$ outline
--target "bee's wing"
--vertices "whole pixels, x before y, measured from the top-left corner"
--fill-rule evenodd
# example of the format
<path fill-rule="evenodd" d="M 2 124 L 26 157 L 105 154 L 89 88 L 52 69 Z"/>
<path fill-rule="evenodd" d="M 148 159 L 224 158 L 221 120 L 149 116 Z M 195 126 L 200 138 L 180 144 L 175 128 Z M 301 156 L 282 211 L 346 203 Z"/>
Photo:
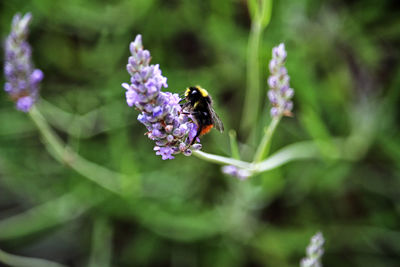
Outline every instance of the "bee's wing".
<path fill-rule="evenodd" d="M 209 105 L 209 109 L 213 122 L 215 128 L 221 132 L 225 131 L 224 130 L 224 127 L 222 122 L 221 120 L 215 112 L 212 106 L 211 105 L 210 103 Z"/>

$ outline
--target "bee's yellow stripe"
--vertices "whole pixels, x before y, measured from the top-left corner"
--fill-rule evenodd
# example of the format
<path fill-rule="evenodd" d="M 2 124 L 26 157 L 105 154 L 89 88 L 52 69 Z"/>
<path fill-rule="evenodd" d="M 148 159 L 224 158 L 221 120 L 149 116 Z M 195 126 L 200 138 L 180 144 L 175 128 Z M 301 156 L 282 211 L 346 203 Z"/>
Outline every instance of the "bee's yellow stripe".
<path fill-rule="evenodd" d="M 207 97 L 208 95 L 208 94 L 207 90 L 204 89 L 199 86 L 196 86 L 199 91 L 203 97 Z"/>
<path fill-rule="evenodd" d="M 190 91 L 190 90 L 188 87 L 185 92 L 185 97 L 187 97 L 189 95 Z"/>

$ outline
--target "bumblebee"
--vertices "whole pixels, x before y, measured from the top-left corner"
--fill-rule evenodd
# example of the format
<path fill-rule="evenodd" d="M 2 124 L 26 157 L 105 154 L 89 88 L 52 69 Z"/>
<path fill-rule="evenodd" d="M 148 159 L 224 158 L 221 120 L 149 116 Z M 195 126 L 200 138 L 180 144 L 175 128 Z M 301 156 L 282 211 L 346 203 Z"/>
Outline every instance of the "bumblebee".
<path fill-rule="evenodd" d="M 199 86 L 194 86 L 186 89 L 184 94 L 186 102 L 182 106 L 183 111 L 188 111 L 192 116 L 194 121 L 198 127 L 196 135 L 190 143 L 189 147 L 195 142 L 198 137 L 207 133 L 214 127 L 221 132 L 223 132 L 224 128 L 223 124 L 218 116 L 215 112 L 212 105 L 212 99 L 208 92 L 204 89 Z"/>

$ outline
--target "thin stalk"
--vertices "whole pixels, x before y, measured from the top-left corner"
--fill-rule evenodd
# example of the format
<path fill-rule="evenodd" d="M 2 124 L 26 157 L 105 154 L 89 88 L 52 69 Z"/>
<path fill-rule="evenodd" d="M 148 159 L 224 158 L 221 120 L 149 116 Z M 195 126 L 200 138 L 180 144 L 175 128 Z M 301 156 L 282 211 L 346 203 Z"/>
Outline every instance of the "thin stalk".
<path fill-rule="evenodd" d="M 254 163 L 257 163 L 264 159 L 267 155 L 269 151 L 271 143 L 272 137 L 275 131 L 277 126 L 280 122 L 281 116 L 277 117 L 274 117 L 269 125 L 265 130 L 265 132 L 262 140 L 259 146 L 258 147 L 253 160 Z"/>
<path fill-rule="evenodd" d="M 193 151 L 193 155 L 203 160 L 214 163 L 224 165 L 232 165 L 241 168 L 249 170 L 253 169 L 252 168 L 250 163 L 235 159 L 212 154 L 200 151 Z"/>
<path fill-rule="evenodd" d="M 258 113 L 260 104 L 260 73 L 258 55 L 259 57 L 259 46 L 262 30 L 261 23 L 259 19 L 252 22 L 251 30 L 248 43 L 247 60 L 247 87 L 244 106 L 241 121 L 241 130 L 244 132 L 248 132 L 250 128 L 256 123 L 258 117 Z"/>
<path fill-rule="evenodd" d="M 240 160 L 240 155 L 237 140 L 236 131 L 232 130 L 230 130 L 229 133 L 230 140 L 231 156 L 235 159 Z"/>
<path fill-rule="evenodd" d="M 193 154 L 199 158 L 204 160 L 210 162 L 223 165 L 232 165 L 249 171 L 253 174 L 264 172 L 281 166 L 287 163 L 295 160 L 308 159 L 317 159 L 321 157 L 321 154 L 318 147 L 314 141 L 304 141 L 289 145 L 279 150 L 270 156 L 266 159 L 260 162 L 256 163 L 251 163 L 207 153 L 200 151 L 194 151 Z M 339 147 L 343 143 L 343 139 L 336 140 Z M 338 158 L 336 155 L 332 155 L 333 160 Z"/>
<path fill-rule="evenodd" d="M 261 89 L 259 55 L 259 51 L 261 36 L 263 31 L 268 25 L 271 19 L 272 11 L 272 0 L 267 0 L 255 1 L 249 0 L 249 7 L 252 14 L 252 21 L 248 44 L 247 57 L 247 87 L 243 112 L 241 120 L 241 130 L 244 132 L 248 132 L 251 127 L 254 127 L 258 119 L 258 115 L 260 107 Z"/>
<path fill-rule="evenodd" d="M 281 149 L 263 161 L 253 165 L 254 169 L 254 172 L 258 173 L 267 171 L 281 166 L 287 163 L 295 160 L 306 159 L 310 159 L 314 158 L 316 159 L 321 157 L 320 151 L 319 151 L 318 147 L 314 141 L 306 141 L 302 142 L 299 142 L 285 147 Z"/>
<path fill-rule="evenodd" d="M 97 218 L 94 223 L 92 237 L 92 246 L 91 251 L 90 260 L 87 267 L 107 267 L 111 266 L 112 242 L 112 235 L 113 237 L 112 229 L 110 224 L 106 218 Z"/>
<path fill-rule="evenodd" d="M 38 128 L 43 137 L 46 147 L 51 155 L 59 162 L 67 165 L 83 176 L 112 192 L 117 194 L 121 194 L 121 190 L 120 186 L 121 182 L 122 174 L 110 170 L 104 167 L 89 161 L 82 157 L 66 146 L 58 136 L 54 132 L 47 123 L 47 122 L 38 109 L 34 106 L 29 113 L 30 117 Z"/>

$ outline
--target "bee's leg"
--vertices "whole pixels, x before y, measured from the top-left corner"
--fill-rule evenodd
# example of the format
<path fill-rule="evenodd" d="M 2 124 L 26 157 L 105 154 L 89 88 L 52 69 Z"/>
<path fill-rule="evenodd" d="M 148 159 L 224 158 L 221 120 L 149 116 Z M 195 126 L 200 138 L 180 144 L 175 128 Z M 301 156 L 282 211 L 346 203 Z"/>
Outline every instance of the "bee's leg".
<path fill-rule="evenodd" d="M 202 128 L 203 127 L 198 126 L 198 128 L 195 136 L 192 140 L 188 147 L 188 148 L 194 144 L 196 140 L 200 135 Z"/>
<path fill-rule="evenodd" d="M 199 137 L 202 130 L 202 127 L 199 125 L 201 125 L 197 119 L 199 112 L 197 111 L 193 111 L 189 113 L 190 116 L 191 114 L 194 121 L 197 126 L 197 128 L 198 128 L 195 136 L 191 141 L 187 148 L 188 148 L 193 145 L 196 141 L 197 137 Z"/>
<path fill-rule="evenodd" d="M 190 104 L 190 102 L 186 102 L 182 104 L 181 105 L 182 109 L 183 109 L 187 108 Z"/>

